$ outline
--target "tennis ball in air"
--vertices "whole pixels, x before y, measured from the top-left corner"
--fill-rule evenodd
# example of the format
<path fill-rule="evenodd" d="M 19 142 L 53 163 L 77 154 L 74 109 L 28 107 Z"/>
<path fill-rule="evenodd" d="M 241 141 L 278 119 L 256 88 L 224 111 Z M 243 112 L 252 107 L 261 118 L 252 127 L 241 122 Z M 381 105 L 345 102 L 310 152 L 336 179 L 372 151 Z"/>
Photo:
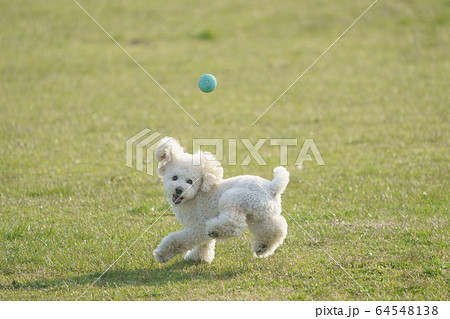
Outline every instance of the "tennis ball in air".
<path fill-rule="evenodd" d="M 205 74 L 201 76 L 198 82 L 198 87 L 199 85 L 200 90 L 206 93 L 210 93 L 210 92 L 214 91 L 217 85 L 217 81 L 215 77 L 213 75 L 209 74 Z"/>

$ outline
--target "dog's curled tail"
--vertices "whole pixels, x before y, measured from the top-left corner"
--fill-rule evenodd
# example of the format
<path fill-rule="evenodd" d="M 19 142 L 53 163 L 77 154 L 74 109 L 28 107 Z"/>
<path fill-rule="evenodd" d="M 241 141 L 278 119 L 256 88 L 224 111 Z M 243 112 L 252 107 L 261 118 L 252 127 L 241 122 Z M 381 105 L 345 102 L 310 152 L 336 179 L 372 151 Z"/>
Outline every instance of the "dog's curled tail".
<path fill-rule="evenodd" d="M 274 171 L 274 178 L 270 183 L 270 190 L 274 197 L 282 193 L 285 189 L 289 182 L 289 173 L 284 167 L 280 166 L 274 168 L 273 173 Z"/>

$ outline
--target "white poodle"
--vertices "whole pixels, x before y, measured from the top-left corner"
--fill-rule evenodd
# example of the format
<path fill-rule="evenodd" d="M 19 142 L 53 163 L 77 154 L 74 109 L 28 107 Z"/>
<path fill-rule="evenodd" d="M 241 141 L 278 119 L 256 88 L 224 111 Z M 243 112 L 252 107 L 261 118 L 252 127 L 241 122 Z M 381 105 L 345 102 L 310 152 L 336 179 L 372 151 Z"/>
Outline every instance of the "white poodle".
<path fill-rule="evenodd" d="M 253 251 L 256 257 L 266 257 L 272 254 L 283 241 L 287 233 L 287 222 L 281 215 L 281 195 L 289 181 L 289 173 L 284 167 L 276 167 L 274 171 L 274 179 L 270 181 L 257 176 L 244 175 L 222 180 L 223 170 L 218 161 L 214 159 L 211 153 L 204 152 L 188 155 L 174 138 L 163 138 L 155 152 L 158 163 L 157 173 L 163 179 L 164 187 L 177 219 L 182 223 L 185 229 L 171 234 L 165 237 L 154 252 L 155 259 L 161 263 L 165 263 L 178 254 L 185 254 L 185 259 L 200 262 L 211 262 L 214 258 L 215 239 L 240 236 L 248 226 L 254 237 Z"/>

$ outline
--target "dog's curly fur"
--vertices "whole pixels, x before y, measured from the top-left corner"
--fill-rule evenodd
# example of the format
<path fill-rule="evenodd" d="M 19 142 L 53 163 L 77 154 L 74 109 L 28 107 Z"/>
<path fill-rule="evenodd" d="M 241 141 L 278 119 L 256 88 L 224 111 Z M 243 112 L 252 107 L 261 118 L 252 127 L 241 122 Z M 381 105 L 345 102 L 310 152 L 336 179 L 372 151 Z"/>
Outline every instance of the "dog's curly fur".
<path fill-rule="evenodd" d="M 157 172 L 164 182 L 164 187 L 169 201 L 173 203 L 173 212 L 186 229 L 171 234 L 165 237 L 154 252 L 155 259 L 161 263 L 165 263 L 178 254 L 185 254 L 185 259 L 197 262 L 205 262 L 210 263 L 214 258 L 215 239 L 240 236 L 248 226 L 254 237 L 253 250 L 255 257 L 266 257 L 272 254 L 283 241 L 287 233 L 287 222 L 281 215 L 281 195 L 289 181 L 289 173 L 284 167 L 276 167 L 274 171 L 274 179 L 270 181 L 257 176 L 244 175 L 222 180 L 223 170 L 218 161 L 214 159 L 211 153 L 204 152 L 193 154 L 187 154 L 176 140 L 170 137 L 162 139 L 155 152 L 158 168 Z"/>

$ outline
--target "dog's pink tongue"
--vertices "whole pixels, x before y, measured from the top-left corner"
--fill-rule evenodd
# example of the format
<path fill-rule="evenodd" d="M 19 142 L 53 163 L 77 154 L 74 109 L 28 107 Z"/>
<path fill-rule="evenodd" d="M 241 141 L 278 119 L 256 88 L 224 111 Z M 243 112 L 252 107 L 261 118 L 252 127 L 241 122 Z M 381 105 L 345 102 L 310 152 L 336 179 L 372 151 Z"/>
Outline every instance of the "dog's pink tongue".
<path fill-rule="evenodd" d="M 174 204 L 175 203 L 177 204 L 181 202 L 181 198 L 177 195 L 174 194 L 173 197 Z"/>

